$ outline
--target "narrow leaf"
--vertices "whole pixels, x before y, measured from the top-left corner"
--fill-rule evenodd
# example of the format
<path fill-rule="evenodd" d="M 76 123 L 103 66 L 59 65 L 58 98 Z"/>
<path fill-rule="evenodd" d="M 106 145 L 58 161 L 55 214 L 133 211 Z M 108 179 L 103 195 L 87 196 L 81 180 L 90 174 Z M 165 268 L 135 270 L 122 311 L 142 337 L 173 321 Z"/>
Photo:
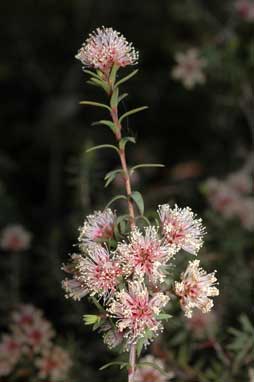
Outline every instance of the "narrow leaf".
<path fill-rule="evenodd" d="M 107 105 L 100 103 L 99 103 L 92 101 L 81 101 L 80 104 L 83 105 L 87 105 L 99 107 L 107 109 L 107 110 L 111 111 L 111 108 Z"/>
<path fill-rule="evenodd" d="M 147 106 L 142 106 L 144 107 L 138 107 L 140 108 L 133 109 L 125 113 L 119 118 L 119 122 L 121 123 L 123 119 L 133 114 L 135 114 L 148 108 Z"/>
<path fill-rule="evenodd" d="M 92 123 L 93 126 L 98 125 L 104 125 L 108 127 L 114 132 L 115 132 L 116 128 L 113 122 L 108 120 L 102 120 Z"/>
<path fill-rule="evenodd" d="M 110 106 L 113 108 L 117 106 L 118 102 L 119 89 L 117 87 L 113 92 L 113 93 L 110 100 Z"/>
<path fill-rule="evenodd" d="M 130 142 L 134 144 L 136 143 L 136 141 L 134 137 L 125 137 L 121 139 L 119 143 L 119 148 L 121 149 L 125 149 L 125 146 L 127 142 Z"/>
<path fill-rule="evenodd" d="M 117 174 L 123 171 L 122 169 L 115 169 L 117 170 L 113 170 L 107 173 L 104 178 L 105 180 L 109 178 L 109 176 L 110 178 L 112 174 Z"/>
<path fill-rule="evenodd" d="M 149 168 L 158 167 L 165 167 L 165 165 L 161 164 L 141 164 L 134 166 L 130 169 L 130 173 L 132 173 L 136 170 L 140 168 L 147 168 L 151 167 Z"/>
<path fill-rule="evenodd" d="M 129 364 L 126 362 L 118 361 L 114 361 L 116 362 L 111 362 L 106 364 L 99 368 L 100 372 L 101 371 L 109 367 L 118 365 L 120 366 L 127 367 Z"/>
<path fill-rule="evenodd" d="M 86 69 L 82 71 L 84 71 L 84 72 L 91 76 L 96 78 L 100 80 L 101 79 L 97 73 L 96 75 L 96 73 Z"/>
<path fill-rule="evenodd" d="M 118 98 L 118 104 L 125 98 L 128 96 L 128 93 L 125 93 L 121 94 Z"/>
<path fill-rule="evenodd" d="M 161 313 L 157 315 L 156 318 L 162 320 L 166 320 L 172 317 L 172 315 L 164 313 Z"/>
<path fill-rule="evenodd" d="M 131 78 L 138 73 L 138 69 L 137 69 L 133 71 L 128 75 L 119 80 L 115 85 L 115 87 L 117 87 L 127 81 Z"/>
<path fill-rule="evenodd" d="M 129 196 L 133 199 L 137 206 L 142 216 L 144 213 L 144 203 L 142 195 L 137 191 L 135 191 Z"/>
<path fill-rule="evenodd" d="M 87 150 L 85 151 L 88 153 L 92 151 L 100 149 L 109 148 L 116 150 L 118 152 L 119 152 L 118 148 L 116 146 L 108 144 L 104 144 L 102 145 L 94 146 L 90 148 Z"/>
<path fill-rule="evenodd" d="M 112 199 L 111 200 L 106 206 L 105 208 L 108 208 L 111 204 L 120 199 L 125 199 L 126 201 L 127 197 L 124 195 L 118 195 L 116 196 Z"/>

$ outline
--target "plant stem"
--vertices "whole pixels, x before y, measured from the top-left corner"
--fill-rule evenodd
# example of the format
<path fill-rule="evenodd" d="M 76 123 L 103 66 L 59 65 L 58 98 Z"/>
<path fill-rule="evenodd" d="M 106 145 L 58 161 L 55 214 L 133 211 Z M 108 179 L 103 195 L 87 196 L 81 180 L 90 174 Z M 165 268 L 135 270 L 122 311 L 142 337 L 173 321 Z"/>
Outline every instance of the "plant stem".
<path fill-rule="evenodd" d="M 130 366 L 128 377 L 128 382 L 135 382 L 135 377 L 136 359 L 136 345 L 134 344 L 132 344 L 130 350 L 129 362 Z"/>
<path fill-rule="evenodd" d="M 122 138 L 122 126 L 119 120 L 118 113 L 118 109 L 117 105 L 111 108 L 111 116 L 116 128 L 115 137 L 118 143 L 119 149 L 119 155 L 121 164 L 123 171 L 123 175 L 125 186 L 126 193 L 128 200 L 129 221 L 130 223 L 131 229 L 135 229 L 135 214 L 133 202 L 131 199 L 132 190 L 131 183 L 130 175 L 127 164 L 125 149 L 125 147 L 120 147 L 120 142 Z M 128 382 L 134 382 L 136 365 L 136 345 L 132 344 L 130 349 L 129 358 L 129 363 L 130 367 L 128 377 Z M 111 94 L 113 93 L 112 84 L 110 84 L 111 90 Z"/>
<path fill-rule="evenodd" d="M 125 149 L 119 147 L 119 155 L 124 176 L 123 174 L 126 192 L 128 199 L 128 207 L 130 219 L 130 224 L 132 229 L 135 228 L 135 215 L 133 201 L 132 203 L 131 196 L 132 192 L 130 176 L 127 164 L 126 158 Z M 117 107 L 113 107 L 111 112 L 111 116 L 114 123 L 117 129 L 115 135 L 117 142 L 119 143 L 122 138 L 122 133 L 121 131 L 122 127 L 118 117 L 118 111 Z"/>

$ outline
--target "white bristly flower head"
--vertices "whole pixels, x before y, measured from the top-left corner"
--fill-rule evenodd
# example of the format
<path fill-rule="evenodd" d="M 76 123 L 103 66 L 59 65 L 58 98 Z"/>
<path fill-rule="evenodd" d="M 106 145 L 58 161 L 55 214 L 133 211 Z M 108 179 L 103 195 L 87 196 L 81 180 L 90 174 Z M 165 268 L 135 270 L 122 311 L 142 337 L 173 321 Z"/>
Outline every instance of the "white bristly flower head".
<path fill-rule="evenodd" d="M 82 243 L 94 242 L 99 241 L 105 241 L 113 237 L 114 233 L 114 227 L 116 216 L 112 210 L 108 208 L 103 211 L 96 211 L 92 214 L 87 216 L 86 220 L 80 230 L 79 242 Z"/>
<path fill-rule="evenodd" d="M 181 277 L 182 282 L 175 282 L 175 289 L 176 295 L 180 298 L 180 302 L 186 316 L 190 318 L 192 315 L 193 309 L 196 308 L 200 309 L 204 313 L 209 312 L 213 306 L 213 301 L 208 297 L 211 297 L 219 295 L 219 291 L 216 285 L 217 279 L 215 276 L 215 272 L 209 274 L 200 267 L 199 266 L 200 260 L 196 260 L 191 262 L 190 261 L 186 270 Z"/>
<path fill-rule="evenodd" d="M 129 243 L 120 243 L 117 248 L 117 255 L 120 263 L 123 264 L 123 267 L 127 275 L 133 273 L 134 278 L 142 278 L 146 275 L 151 283 L 164 282 L 165 275 L 163 272 L 163 267 L 173 255 L 170 245 L 165 240 L 160 238 L 156 227 L 150 226 L 145 228 L 144 234 L 137 228 L 131 232 L 130 236 Z"/>
<path fill-rule="evenodd" d="M 182 249 L 194 255 L 199 251 L 203 244 L 203 237 L 205 233 L 205 229 L 202 225 L 202 219 L 197 219 L 195 215 L 189 207 L 185 208 L 179 208 L 176 204 L 173 209 L 167 204 L 163 205 L 159 206 L 158 212 L 161 221 L 162 231 L 167 241 L 172 247 L 175 251 L 175 253 Z"/>
<path fill-rule="evenodd" d="M 192 48 L 184 53 L 177 53 L 175 57 L 177 64 L 172 71 L 172 78 L 182 81 L 183 85 L 188 89 L 192 89 L 196 84 L 204 84 L 206 80 L 206 77 L 204 73 L 204 69 L 207 65 L 207 61 L 204 58 L 200 57 L 200 53 L 196 48 Z"/>
<path fill-rule="evenodd" d="M 106 28 L 103 26 L 102 28 L 98 28 L 93 32 L 89 36 L 75 57 L 82 62 L 85 67 L 97 69 L 106 74 L 109 73 L 113 65 L 124 67 L 129 65 L 133 65 L 137 63 L 139 54 L 134 48 L 131 43 L 128 42 L 123 35 L 111 28 Z"/>

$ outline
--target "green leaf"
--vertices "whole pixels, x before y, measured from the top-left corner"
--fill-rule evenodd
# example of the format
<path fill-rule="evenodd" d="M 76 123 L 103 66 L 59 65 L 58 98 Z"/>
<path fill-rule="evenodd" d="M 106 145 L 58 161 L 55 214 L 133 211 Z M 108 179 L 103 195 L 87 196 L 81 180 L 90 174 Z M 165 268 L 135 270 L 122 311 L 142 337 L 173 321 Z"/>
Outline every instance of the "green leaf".
<path fill-rule="evenodd" d="M 108 208 L 111 204 L 120 199 L 125 199 L 126 201 L 127 197 L 124 195 L 118 195 L 116 196 L 112 199 L 111 200 L 106 206 L 105 208 Z"/>
<path fill-rule="evenodd" d="M 85 325 L 94 325 L 96 323 L 100 322 L 101 318 L 101 317 L 96 315 L 92 315 L 86 314 L 87 315 L 83 315 L 83 318 Z"/>
<path fill-rule="evenodd" d="M 119 119 L 120 124 L 123 120 L 124 119 L 129 116 L 133 114 L 135 114 L 148 108 L 147 106 L 142 106 L 144 107 L 138 107 L 140 108 L 133 109 L 125 113 L 119 118 Z"/>
<path fill-rule="evenodd" d="M 89 83 L 102 88 L 107 92 L 105 93 L 109 93 L 110 91 L 109 85 L 104 81 L 100 79 L 94 78 L 92 78 L 88 81 L 87 82 Z"/>
<path fill-rule="evenodd" d="M 118 97 L 118 104 L 125 98 L 128 96 L 128 93 L 124 93 Z"/>
<path fill-rule="evenodd" d="M 127 362 L 117 361 L 113 361 L 115 362 L 111 362 L 104 365 L 99 368 L 100 372 L 101 371 L 109 367 L 118 365 L 119 366 L 122 368 L 124 367 L 128 367 L 129 365 L 129 363 Z"/>
<path fill-rule="evenodd" d="M 93 72 L 89 70 L 86 69 L 82 71 L 84 71 L 84 72 L 91 76 L 96 78 L 100 80 L 101 79 L 99 75 L 94 72 Z"/>
<path fill-rule="evenodd" d="M 140 168 L 161 167 L 165 167 L 165 165 L 161 164 L 156 164 L 150 163 L 152 164 L 147 163 L 149 164 L 141 164 L 134 166 L 130 169 L 130 174 L 131 174 L 136 170 Z"/>
<path fill-rule="evenodd" d="M 156 315 L 156 318 L 162 320 L 167 320 L 172 317 L 172 315 L 164 313 L 159 313 L 161 314 Z"/>
<path fill-rule="evenodd" d="M 123 170 L 119 169 L 115 170 L 109 172 L 105 175 L 104 180 L 106 180 L 105 187 L 106 187 L 114 180 L 117 175 L 123 172 Z"/>
<path fill-rule="evenodd" d="M 83 105 L 87 105 L 99 107 L 104 108 L 110 111 L 111 113 L 111 108 L 107 105 L 100 103 L 92 101 L 81 101 L 80 104 Z"/>
<path fill-rule="evenodd" d="M 146 341 L 146 338 L 140 338 L 137 343 L 136 352 L 137 350 L 137 356 L 140 357 L 143 347 Z"/>
<path fill-rule="evenodd" d="M 118 148 L 116 146 L 108 144 L 104 144 L 102 145 L 94 146 L 90 148 L 87 150 L 85 151 L 88 153 L 92 151 L 100 149 L 109 148 L 116 150 L 118 152 L 119 152 Z"/>
<path fill-rule="evenodd" d="M 116 129 L 115 125 L 112 121 L 108 120 L 102 120 L 92 123 L 92 126 L 99 125 L 104 125 L 108 127 L 115 133 Z"/>
<path fill-rule="evenodd" d="M 115 87 L 117 87 L 127 81 L 131 78 L 138 73 L 139 70 L 137 69 L 133 71 L 128 75 L 119 80 L 115 85 Z"/>
<path fill-rule="evenodd" d="M 119 148 L 123 150 L 124 150 L 127 143 L 128 142 L 130 142 L 134 144 L 136 143 L 136 141 L 134 137 L 125 137 L 121 139 L 119 143 Z"/>
<path fill-rule="evenodd" d="M 130 196 L 131 199 L 133 199 L 137 206 L 142 216 L 144 213 L 144 203 L 143 198 L 140 192 L 136 191 L 134 191 Z"/>

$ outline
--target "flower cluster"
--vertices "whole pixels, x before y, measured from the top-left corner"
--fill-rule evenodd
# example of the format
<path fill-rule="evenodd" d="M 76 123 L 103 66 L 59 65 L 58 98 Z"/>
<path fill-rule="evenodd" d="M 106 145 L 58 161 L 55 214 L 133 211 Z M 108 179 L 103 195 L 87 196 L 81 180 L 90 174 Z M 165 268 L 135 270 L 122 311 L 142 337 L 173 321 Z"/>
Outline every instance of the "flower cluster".
<path fill-rule="evenodd" d="M 95 32 L 92 33 L 83 45 L 76 56 L 76 58 L 82 62 L 85 67 L 98 69 L 105 74 L 108 74 L 113 65 L 123 67 L 136 64 L 138 60 L 138 52 L 133 47 L 131 43 L 128 43 L 124 36 L 111 28 L 101 27 L 103 28 L 97 28 Z"/>
<path fill-rule="evenodd" d="M 14 371 L 26 369 L 26 374 L 35 376 L 37 381 L 45 378 L 49 378 L 53 381 L 61 378 L 65 378 L 71 368 L 72 362 L 69 353 L 61 347 L 54 344 L 53 341 L 55 334 L 51 323 L 44 318 L 42 311 L 31 305 L 20 305 L 11 315 L 10 334 L 3 334 L 0 344 L 0 376 L 10 376 Z M 31 368 L 27 367 L 28 361 Z"/>
<path fill-rule="evenodd" d="M 15 252 L 25 251 L 25 250 L 29 249 L 32 237 L 31 233 L 26 230 L 23 226 L 19 225 L 8 225 L 2 230 L 0 240 L 0 248 L 6 251 Z"/>
<path fill-rule="evenodd" d="M 124 342 L 127 347 L 143 338 L 146 344 L 163 329 L 160 317 L 170 298 L 163 285 L 174 256 L 182 249 L 196 256 L 203 243 L 204 230 L 201 219 L 197 218 L 189 208 L 179 208 L 176 204 L 173 209 L 167 204 L 159 206 L 158 211 L 160 222 L 159 226 L 148 226 L 143 229 L 136 227 L 130 231 L 125 240 L 119 242 L 115 236 L 116 215 L 110 210 L 96 211 L 93 215 L 89 215 L 80 230 L 79 245 L 81 254 L 72 254 L 70 264 L 63 266 L 63 270 L 71 275 L 70 279 L 66 278 L 63 282 L 63 287 L 66 292 L 66 296 L 78 300 L 86 295 L 96 298 L 97 304 L 102 297 L 106 316 L 100 319 L 105 343 L 111 348 Z M 214 282 L 213 274 L 205 276 L 205 272 L 198 269 L 194 276 L 188 267 L 185 277 L 187 280 L 176 284 L 176 294 L 180 297 L 182 308 L 190 313 L 192 308 L 196 307 L 205 312 L 209 311 L 212 305 L 207 301 L 213 289 L 208 285 L 209 281 Z M 193 286 L 197 290 L 196 295 L 192 289 L 186 287 L 195 280 L 197 285 Z M 115 326 L 111 325 L 113 319 Z"/>
<path fill-rule="evenodd" d="M 207 61 L 200 56 L 200 52 L 196 48 L 191 48 L 184 53 L 176 53 L 175 58 L 177 65 L 173 68 L 172 73 L 172 77 L 177 80 L 180 80 L 187 89 L 191 89 L 197 84 L 204 84 L 206 80 L 206 75 L 205 77 L 204 69 L 207 65 Z"/>
<path fill-rule="evenodd" d="M 219 180 L 215 178 L 211 178 L 206 181 L 204 185 L 204 190 L 209 202 L 214 210 L 222 215 L 226 219 L 231 219 L 235 218 L 239 220 L 244 228 L 252 231 L 254 228 L 254 208 L 253 185 L 251 175 L 247 166 L 241 170 L 231 174 L 223 180 Z"/>

